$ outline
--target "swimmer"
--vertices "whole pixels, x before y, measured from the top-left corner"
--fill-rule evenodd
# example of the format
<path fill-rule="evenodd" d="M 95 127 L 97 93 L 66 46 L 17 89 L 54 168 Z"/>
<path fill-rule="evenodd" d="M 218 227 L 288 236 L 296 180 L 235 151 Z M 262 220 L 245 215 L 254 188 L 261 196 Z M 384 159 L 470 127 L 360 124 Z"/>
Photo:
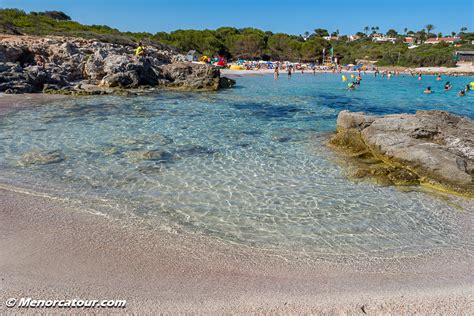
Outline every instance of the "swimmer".
<path fill-rule="evenodd" d="M 452 84 L 448 81 L 448 83 L 447 81 L 444 87 L 444 91 L 448 91 L 452 88 Z"/>
<path fill-rule="evenodd" d="M 436 79 L 437 81 L 441 81 L 442 79 L 441 75 L 438 74 L 437 78 Z"/>
<path fill-rule="evenodd" d="M 431 87 L 427 87 L 424 91 L 425 94 L 431 94 L 432 92 Z"/>
<path fill-rule="evenodd" d="M 461 97 L 465 96 L 465 92 L 466 94 L 465 90 L 461 90 L 458 92 L 458 96 L 462 96 Z"/>

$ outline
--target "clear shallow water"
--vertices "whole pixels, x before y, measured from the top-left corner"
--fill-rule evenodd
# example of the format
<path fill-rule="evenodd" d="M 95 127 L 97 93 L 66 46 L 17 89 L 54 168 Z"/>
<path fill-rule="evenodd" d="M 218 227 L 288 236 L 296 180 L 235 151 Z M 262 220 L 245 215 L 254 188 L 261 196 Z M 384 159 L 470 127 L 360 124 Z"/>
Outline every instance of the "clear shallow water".
<path fill-rule="evenodd" d="M 413 112 L 417 109 L 440 109 L 474 117 L 474 91 L 463 98 L 456 97 L 457 90 L 474 78 L 448 78 L 456 86 L 448 93 L 441 92 L 444 81 L 437 83 L 433 77 L 425 77 L 421 83 L 414 78 L 375 79 L 367 74 L 359 91 L 346 91 L 338 75 L 298 75 L 288 81 L 284 75 L 276 83 L 271 76 L 238 78 L 238 85 L 235 89 L 214 93 L 182 93 L 164 92 L 158 95 L 142 97 L 95 97 L 64 100 L 39 107 L 26 109 L 0 117 L 0 177 L 5 181 L 80 200 L 85 204 L 101 203 L 100 210 L 112 216 L 143 218 L 160 227 L 196 232 L 255 247 L 324 254 L 410 255 L 445 247 L 454 248 L 467 247 L 457 227 L 461 210 L 444 201 L 419 192 L 404 193 L 392 187 L 381 187 L 368 183 L 355 183 L 347 179 L 324 144 L 328 134 L 334 130 L 337 113 L 341 110 L 365 111 L 374 114 Z M 19 166 L 19 162 L 27 152 L 58 150 L 65 158 L 63 162 L 44 165 Z M 431 85 L 436 94 L 426 96 L 421 93 L 426 85 Z"/>

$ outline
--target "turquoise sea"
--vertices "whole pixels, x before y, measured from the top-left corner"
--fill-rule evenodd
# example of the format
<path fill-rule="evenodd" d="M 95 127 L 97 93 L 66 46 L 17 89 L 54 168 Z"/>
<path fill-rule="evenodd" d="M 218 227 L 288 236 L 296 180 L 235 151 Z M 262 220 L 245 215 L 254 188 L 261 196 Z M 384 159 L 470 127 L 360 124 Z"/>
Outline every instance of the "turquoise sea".
<path fill-rule="evenodd" d="M 133 97 L 104 96 L 70 98 L 35 107 L 25 108 L 0 117 L 0 182 L 71 200 L 114 218 L 142 220 L 151 226 L 182 233 L 202 234 L 226 241 L 259 248 L 305 253 L 336 255 L 411 256 L 427 251 L 470 247 L 457 229 L 459 216 L 465 210 L 444 199 L 415 190 L 405 192 L 393 187 L 382 187 L 367 181 L 356 182 L 347 178 L 334 155 L 324 145 L 335 126 L 338 112 L 345 109 L 376 114 L 412 112 L 421 109 L 444 110 L 474 118 L 474 90 L 462 98 L 456 95 L 473 77 L 444 77 L 442 81 L 436 81 L 434 76 L 426 76 L 419 82 L 416 77 L 400 76 L 388 79 L 366 74 L 357 91 L 348 91 L 340 76 L 333 74 L 295 74 L 290 81 L 284 73 L 276 82 L 271 75 L 239 77 L 235 88 L 213 93 L 192 93 L 162 92 L 153 95 Z M 45 153 L 53 151 L 60 157 L 57 162 L 48 164 L 20 164 L 25 155 L 32 152 Z M 449 80 L 454 86 L 451 91 L 443 92 L 443 84 Z M 435 93 L 426 96 L 421 92 L 430 85 Z"/>

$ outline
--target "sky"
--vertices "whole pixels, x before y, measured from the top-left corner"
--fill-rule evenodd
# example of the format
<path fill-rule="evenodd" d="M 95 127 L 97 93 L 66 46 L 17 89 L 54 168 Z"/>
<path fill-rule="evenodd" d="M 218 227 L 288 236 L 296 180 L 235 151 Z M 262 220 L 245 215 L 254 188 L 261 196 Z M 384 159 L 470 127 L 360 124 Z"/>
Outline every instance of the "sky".
<path fill-rule="evenodd" d="M 167 32 L 178 29 L 214 29 L 222 26 L 245 27 L 254 27 L 268 31 L 302 35 L 306 31 L 311 32 L 316 28 L 324 28 L 332 32 L 338 29 L 341 34 L 353 34 L 362 30 L 366 26 L 377 26 L 384 32 L 392 28 L 403 34 L 404 27 L 414 31 L 422 29 L 428 24 L 434 24 L 434 33 L 450 33 L 466 26 L 473 32 L 474 16 L 474 0 L 336 0 L 251 0 L 136 0 L 0 0 L 0 8 L 18 8 L 27 11 L 35 11 L 56 10 L 66 12 L 73 20 L 86 24 L 96 24 L 107 25 L 123 31 L 143 31 L 154 33 L 161 31 Z"/>

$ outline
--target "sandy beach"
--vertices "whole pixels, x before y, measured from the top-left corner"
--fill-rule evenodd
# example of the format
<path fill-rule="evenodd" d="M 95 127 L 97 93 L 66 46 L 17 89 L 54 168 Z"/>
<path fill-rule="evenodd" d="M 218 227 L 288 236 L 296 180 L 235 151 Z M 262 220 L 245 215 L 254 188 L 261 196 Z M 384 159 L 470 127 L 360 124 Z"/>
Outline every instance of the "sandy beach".
<path fill-rule="evenodd" d="M 380 67 L 379 70 L 382 71 L 389 71 L 412 72 L 420 72 L 426 74 L 445 74 L 474 75 L 474 65 L 470 63 L 460 63 L 455 67 L 420 67 L 416 68 L 398 67 Z M 240 70 L 222 69 L 221 72 L 224 75 L 236 76 L 236 77 L 244 75 L 256 75 L 273 74 L 275 70 L 271 69 L 249 70 Z M 312 70 L 306 70 L 304 74 L 312 74 Z M 317 73 L 331 73 L 331 71 L 317 71 Z M 282 70 L 279 75 L 286 75 L 286 70 Z M 301 71 L 295 71 L 294 74 L 301 74 Z M 373 73 L 373 71 L 367 71 L 367 73 Z M 356 73 L 358 71 L 352 71 L 352 73 Z M 350 72 L 348 71 L 342 71 L 345 72 Z"/>
<path fill-rule="evenodd" d="M 287 258 L 198 236 L 165 232 L 148 227 L 139 222 L 122 222 L 93 214 L 58 198 L 49 197 L 2 185 L 0 192 L 0 229 L 1 313 L 18 313 L 18 308 L 7 309 L 3 303 L 7 298 L 24 296 L 41 299 L 127 299 L 126 313 L 155 313 L 241 314 L 252 313 L 303 313 L 332 315 L 395 314 L 410 314 L 417 313 L 435 315 L 468 314 L 472 312 L 472 279 L 471 258 L 463 253 L 440 254 L 433 256 L 392 260 L 370 260 L 366 258 L 323 260 L 304 258 Z M 471 231 L 470 220 L 464 229 Z"/>

